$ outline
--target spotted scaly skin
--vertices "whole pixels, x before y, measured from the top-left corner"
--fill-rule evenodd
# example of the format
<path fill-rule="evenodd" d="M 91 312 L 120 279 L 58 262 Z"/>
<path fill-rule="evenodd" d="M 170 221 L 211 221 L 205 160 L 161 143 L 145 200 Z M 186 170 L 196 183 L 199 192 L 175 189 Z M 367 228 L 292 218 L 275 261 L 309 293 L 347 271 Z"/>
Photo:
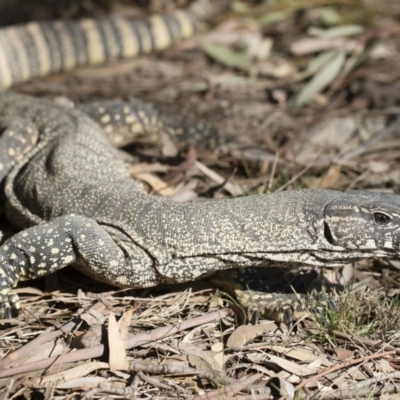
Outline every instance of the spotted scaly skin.
<path fill-rule="evenodd" d="M 253 267 L 267 261 L 325 266 L 336 266 L 356 259 L 398 254 L 400 245 L 400 198 L 396 195 L 354 191 L 345 193 L 327 190 L 301 190 L 223 200 L 180 204 L 161 197 L 148 196 L 129 176 L 127 168 L 110 144 L 101 128 L 91 119 L 78 110 L 56 105 L 46 100 L 33 100 L 29 97 L 4 92 L 0 97 L 0 121 L 11 121 L 23 114 L 27 125 L 35 127 L 39 133 L 39 143 L 7 175 L 4 189 L 6 198 L 5 210 L 8 220 L 22 230 L 0 246 L 1 267 L 0 291 L 5 311 L 9 290 L 20 280 L 32 279 L 55 271 L 77 261 L 80 270 L 102 281 L 117 285 L 137 288 L 150 287 L 160 283 L 185 282 L 203 278 L 225 269 Z"/>
<path fill-rule="evenodd" d="M 100 64 L 110 60 L 131 58 L 142 54 L 163 50 L 178 41 L 192 36 L 202 25 L 206 19 L 210 19 L 227 6 L 226 0 L 214 2 L 207 0 L 196 0 L 187 7 L 165 15 L 154 15 L 146 19 L 138 19 L 126 18 L 120 15 L 112 15 L 108 18 L 39 22 L 15 25 L 0 29 L 0 91 L 30 79 L 73 69 L 80 66 Z M 96 120 L 108 135 L 114 146 L 121 146 L 132 142 L 144 144 L 160 144 L 161 132 L 171 138 L 181 148 L 187 148 L 192 145 L 201 145 L 206 143 L 209 148 L 214 148 L 220 141 L 214 128 L 210 124 L 201 123 L 194 127 L 178 126 L 161 115 L 151 106 L 133 98 L 128 104 L 118 101 L 105 101 L 76 106 Z M 12 14 L 18 3 L 9 0 L 9 4 L 3 4 L 6 9 L 12 8 Z"/>
<path fill-rule="evenodd" d="M 62 71 L 70 70 L 79 66 L 100 64 L 113 59 L 131 58 L 141 54 L 162 50 L 179 40 L 192 36 L 205 19 L 209 19 L 227 5 L 222 1 L 196 0 L 184 9 L 180 9 L 165 15 L 154 15 L 146 19 L 136 19 L 126 18 L 117 14 L 112 15 L 108 18 L 42 22 L 33 22 L 11 26 L 0 29 L 0 90 L 32 78 L 44 76 Z"/>
<path fill-rule="evenodd" d="M 273 309 L 279 320 L 288 308 L 298 311 L 293 302 L 279 301 L 279 297 L 261 292 L 248 290 L 238 267 L 247 269 L 267 263 L 335 266 L 363 258 L 398 255 L 400 245 L 400 201 L 397 195 L 362 192 L 341 192 L 325 190 L 290 191 L 276 194 L 185 204 L 179 204 L 163 198 L 149 196 L 129 176 L 127 168 L 108 141 L 104 129 L 116 144 L 126 144 L 151 128 L 165 129 L 165 125 L 142 105 L 110 104 L 106 107 L 98 103 L 88 107 L 69 107 L 10 93 L 0 93 L 0 184 L 4 186 L 5 214 L 8 220 L 21 231 L 0 246 L 0 316 L 10 316 L 10 307 L 18 307 L 18 299 L 9 292 L 19 281 L 39 277 L 73 264 L 83 272 L 99 280 L 120 286 L 139 288 L 150 287 L 161 283 L 186 282 L 214 275 L 217 282 L 218 271 L 235 269 L 226 285 L 249 310 L 258 310 L 263 316 Z M 28 79 L 86 64 L 96 64 L 112 58 L 128 57 L 164 47 L 174 40 L 191 35 L 202 18 L 208 15 L 210 3 L 204 0 L 193 3 L 189 9 L 178 11 L 168 17 L 156 16 L 147 21 L 131 21 L 118 17 L 102 20 L 36 23 L 0 29 L 0 87 L 5 88 Z"/>

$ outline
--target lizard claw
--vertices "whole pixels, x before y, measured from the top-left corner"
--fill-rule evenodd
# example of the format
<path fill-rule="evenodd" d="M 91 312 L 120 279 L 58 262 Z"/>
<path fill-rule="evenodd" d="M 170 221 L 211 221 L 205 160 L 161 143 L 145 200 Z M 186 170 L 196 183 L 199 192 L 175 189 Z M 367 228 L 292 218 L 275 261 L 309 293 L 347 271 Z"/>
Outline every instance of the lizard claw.
<path fill-rule="evenodd" d="M 293 318 L 292 311 L 290 308 L 286 308 L 283 313 L 283 322 L 284 322 L 286 326 L 289 331 L 293 328 Z"/>
<path fill-rule="evenodd" d="M 276 318 L 272 318 L 278 321 L 276 322 L 284 322 L 288 330 L 291 330 L 293 327 L 293 316 L 292 309 L 289 307 L 279 310 L 279 312 Z M 257 309 L 253 310 L 249 311 L 248 310 L 248 315 L 251 315 L 250 316 L 249 320 L 252 325 L 258 325 L 260 319 L 260 311 Z M 263 316 L 267 317 L 270 315 L 265 315 L 265 312 L 261 312 Z"/>
<path fill-rule="evenodd" d="M 282 303 L 281 304 L 276 312 L 272 314 L 277 315 L 276 320 L 284 322 L 289 330 L 293 328 L 293 322 L 309 314 L 314 314 L 319 319 L 326 315 L 327 309 L 331 312 L 335 313 L 340 312 L 336 303 L 327 293 L 321 293 L 313 292 L 309 294 L 274 294 L 276 304 Z M 273 307 L 269 308 L 265 306 L 263 313 L 267 315 L 269 312 L 273 312 Z"/>
<path fill-rule="evenodd" d="M 253 310 L 249 311 L 250 316 L 251 315 L 250 319 L 250 323 L 253 325 L 258 325 L 260 317 L 258 309 Z"/>
<path fill-rule="evenodd" d="M 11 307 L 8 301 L 5 301 L 1 303 L 0 308 L 0 315 L 2 318 L 3 319 L 8 319 L 12 318 Z"/>

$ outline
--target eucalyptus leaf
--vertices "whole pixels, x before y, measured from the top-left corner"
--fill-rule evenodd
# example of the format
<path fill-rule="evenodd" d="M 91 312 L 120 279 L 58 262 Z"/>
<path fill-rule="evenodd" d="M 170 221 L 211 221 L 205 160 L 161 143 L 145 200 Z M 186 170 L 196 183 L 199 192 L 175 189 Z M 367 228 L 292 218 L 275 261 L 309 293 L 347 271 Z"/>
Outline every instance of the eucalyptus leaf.
<path fill-rule="evenodd" d="M 309 28 L 307 33 L 312 36 L 316 36 L 322 38 L 328 39 L 332 38 L 345 37 L 353 36 L 362 34 L 364 31 L 364 27 L 357 25 L 342 25 L 344 26 L 339 26 L 328 29 L 322 29 L 313 27 Z"/>
<path fill-rule="evenodd" d="M 337 54 L 337 50 L 333 50 L 331 51 L 327 51 L 320 54 L 314 57 L 309 63 L 306 69 L 298 74 L 296 80 L 299 81 L 309 77 L 313 75 L 319 71 L 334 58 Z"/>
<path fill-rule="evenodd" d="M 324 25 L 329 26 L 335 26 L 339 24 L 342 20 L 342 18 L 338 12 L 334 9 L 330 7 L 323 7 L 321 10 L 321 19 Z"/>
<path fill-rule="evenodd" d="M 330 62 L 325 65 L 299 92 L 294 103 L 297 107 L 307 103 L 312 100 L 316 93 L 320 92 L 326 87 L 337 77 L 344 65 L 346 58 L 344 52 L 337 52 L 337 53 Z"/>
<path fill-rule="evenodd" d="M 234 51 L 227 46 L 222 45 L 209 42 L 203 42 L 201 46 L 203 50 L 206 54 L 222 64 L 229 67 L 236 68 L 249 72 L 251 71 L 253 65 L 252 60 L 250 56 L 246 50 Z"/>
<path fill-rule="evenodd" d="M 262 26 L 264 26 L 276 23 L 282 21 L 287 18 L 287 13 L 286 13 L 282 11 L 278 11 L 274 12 L 269 12 L 263 15 L 259 18 L 258 19 L 258 23 Z"/>
<path fill-rule="evenodd" d="M 236 13 L 243 13 L 248 12 L 249 8 L 248 4 L 245 3 L 241 1 L 233 1 L 231 5 L 231 10 Z"/>

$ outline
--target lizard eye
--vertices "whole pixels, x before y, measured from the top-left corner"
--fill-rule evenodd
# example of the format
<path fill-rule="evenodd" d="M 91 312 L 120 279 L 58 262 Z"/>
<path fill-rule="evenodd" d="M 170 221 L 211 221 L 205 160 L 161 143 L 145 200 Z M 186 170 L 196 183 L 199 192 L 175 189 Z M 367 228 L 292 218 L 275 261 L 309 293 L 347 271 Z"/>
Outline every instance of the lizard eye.
<path fill-rule="evenodd" d="M 388 224 L 390 222 L 391 218 L 387 215 L 383 213 L 379 212 L 375 212 L 373 215 L 375 223 L 380 226 L 384 226 Z"/>

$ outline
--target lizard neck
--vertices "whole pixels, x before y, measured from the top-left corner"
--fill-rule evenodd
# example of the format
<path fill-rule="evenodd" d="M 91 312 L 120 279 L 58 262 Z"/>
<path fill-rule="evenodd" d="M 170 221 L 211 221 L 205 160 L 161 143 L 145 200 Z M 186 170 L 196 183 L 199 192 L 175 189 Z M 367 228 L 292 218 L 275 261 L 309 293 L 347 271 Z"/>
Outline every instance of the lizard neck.
<path fill-rule="evenodd" d="M 147 211 L 141 213 L 143 220 L 137 224 L 147 243 L 162 244 L 168 253 L 178 258 L 212 255 L 243 254 L 260 254 L 273 253 L 286 254 L 319 248 L 329 245 L 323 236 L 324 220 L 323 215 L 326 204 L 341 193 L 324 190 L 318 191 L 304 190 L 223 200 L 217 200 L 180 204 L 169 201 L 151 201 L 146 205 Z M 296 255 L 287 261 L 299 261 Z"/>
<path fill-rule="evenodd" d="M 139 212 L 140 217 L 135 220 L 136 233 L 153 259 L 160 278 L 163 282 L 180 282 L 199 279 L 224 269 L 255 266 L 271 262 L 332 266 L 342 265 L 340 257 L 345 248 L 335 248 L 324 238 L 324 210 L 326 205 L 342 193 L 331 191 L 310 191 L 306 190 L 240 198 L 179 204 L 160 198 L 151 198 L 141 205 Z"/>

